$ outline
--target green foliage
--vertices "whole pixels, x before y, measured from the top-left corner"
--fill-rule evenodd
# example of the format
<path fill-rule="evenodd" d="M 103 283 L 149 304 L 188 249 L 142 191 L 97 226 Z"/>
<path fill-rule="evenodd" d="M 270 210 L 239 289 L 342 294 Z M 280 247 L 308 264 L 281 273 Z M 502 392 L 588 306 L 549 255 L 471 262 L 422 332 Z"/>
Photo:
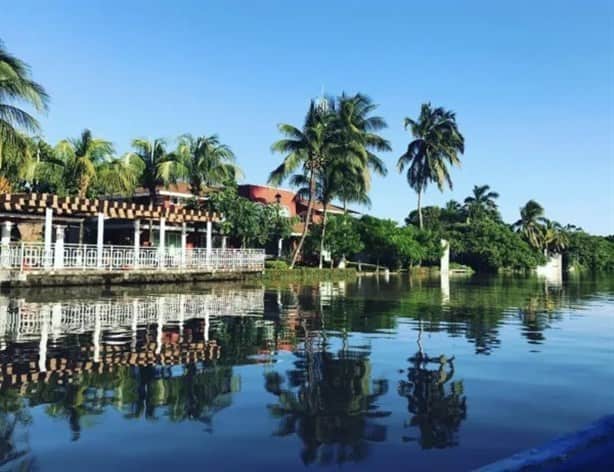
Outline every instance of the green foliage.
<path fill-rule="evenodd" d="M 476 221 L 469 224 L 460 224 L 449 230 L 446 235 L 451 247 L 451 258 L 455 261 L 468 265 L 478 271 L 487 272 L 495 272 L 500 269 L 505 269 L 527 271 L 544 262 L 544 257 L 539 250 L 533 248 L 517 233 L 511 230 L 508 225 L 488 219 L 480 221 Z"/>
<path fill-rule="evenodd" d="M 567 232 L 568 246 L 565 255 L 565 261 L 568 266 L 578 270 L 589 270 L 595 272 L 601 272 L 605 271 L 610 272 L 614 271 L 614 236 L 605 237 L 590 235 L 581 230 Z"/>
<path fill-rule="evenodd" d="M 359 221 L 348 215 L 334 215 L 328 217 L 327 225 L 324 238 L 324 243 L 322 246 L 321 243 L 323 225 L 313 225 L 305 244 L 305 252 L 308 254 L 319 254 L 321 247 L 330 252 L 334 262 L 336 262 L 345 257 L 351 258 L 363 250 L 364 244 L 361 240 L 359 232 Z"/>
<path fill-rule="evenodd" d="M 289 266 L 287 262 L 283 260 L 266 260 L 265 263 L 265 269 L 284 270 L 288 270 Z"/>
<path fill-rule="evenodd" d="M 221 233 L 237 240 L 244 247 L 262 246 L 271 241 L 289 237 L 292 229 L 293 220 L 282 215 L 280 209 L 277 205 L 264 205 L 250 201 L 238 195 L 236 187 L 228 186 L 221 191 L 211 194 L 209 205 L 211 210 L 221 213 L 224 218 L 220 225 Z"/>

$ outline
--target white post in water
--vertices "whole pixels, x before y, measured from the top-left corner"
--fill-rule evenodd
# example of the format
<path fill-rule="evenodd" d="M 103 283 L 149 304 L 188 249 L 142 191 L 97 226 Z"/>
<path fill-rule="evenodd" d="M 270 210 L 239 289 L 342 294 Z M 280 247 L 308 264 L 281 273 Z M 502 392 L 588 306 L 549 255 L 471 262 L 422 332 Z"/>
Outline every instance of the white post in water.
<path fill-rule="evenodd" d="M 56 225 L 56 238 L 54 252 L 54 269 L 60 269 L 64 267 L 64 245 L 65 225 Z"/>
<path fill-rule="evenodd" d="M 44 263 L 43 265 L 47 268 L 51 265 L 52 243 L 52 232 L 53 210 L 50 208 L 46 208 L 45 211 L 44 236 L 44 256 L 43 254 Z"/>
<path fill-rule="evenodd" d="M 441 245 L 443 249 L 443 252 L 440 263 L 440 278 L 441 288 L 442 304 L 446 304 L 449 303 L 450 296 L 449 273 L 449 260 L 450 254 L 448 241 L 441 239 Z"/>
<path fill-rule="evenodd" d="M 13 223 L 9 221 L 5 221 L 2 225 L 1 236 L 1 263 L 2 267 L 9 268 L 10 266 L 10 249 L 11 231 Z"/>
<path fill-rule="evenodd" d="M 134 267 L 137 268 L 139 264 L 140 254 L 140 237 L 141 233 L 140 220 L 136 219 L 134 222 L 134 233 L 133 237 L 134 251 Z"/>
<path fill-rule="evenodd" d="M 211 221 L 207 221 L 206 226 L 206 265 L 209 266 L 211 262 L 212 248 L 212 223 Z"/>
<path fill-rule="evenodd" d="M 101 269 L 103 266 L 103 255 L 104 233 L 104 213 L 98 213 L 97 218 L 97 268 Z"/>
<path fill-rule="evenodd" d="M 162 269 L 165 265 L 165 254 L 166 250 L 165 246 L 165 242 L 166 222 L 164 217 L 161 216 L 159 226 L 159 265 Z"/>
<path fill-rule="evenodd" d="M 183 222 L 181 229 L 181 268 L 185 268 L 186 264 L 187 254 L 187 223 Z"/>
<path fill-rule="evenodd" d="M 283 238 L 279 238 L 278 240 L 277 257 L 280 258 L 282 257 L 283 242 Z"/>

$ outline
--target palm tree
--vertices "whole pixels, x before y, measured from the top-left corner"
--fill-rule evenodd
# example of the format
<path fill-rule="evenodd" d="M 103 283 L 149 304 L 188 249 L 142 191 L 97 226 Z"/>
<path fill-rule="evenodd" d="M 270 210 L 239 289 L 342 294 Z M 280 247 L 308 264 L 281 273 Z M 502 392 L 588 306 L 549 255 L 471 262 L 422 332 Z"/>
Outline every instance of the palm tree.
<path fill-rule="evenodd" d="M 0 169 L 3 169 L 3 148 L 10 147 L 25 148 L 26 144 L 18 130 L 34 132 L 39 130 L 38 121 L 32 115 L 20 108 L 21 103 L 31 106 L 38 112 L 46 111 L 48 106 L 48 95 L 42 86 L 30 78 L 30 69 L 24 62 L 9 53 L 0 40 Z"/>
<path fill-rule="evenodd" d="M 361 204 L 368 200 L 367 195 L 370 189 L 371 179 L 371 172 L 383 176 L 387 175 L 387 169 L 382 159 L 374 153 L 391 151 L 390 142 L 376 133 L 388 126 L 381 116 L 371 116 L 377 107 L 368 96 L 359 93 L 353 96 L 349 96 L 344 93 L 337 99 L 336 110 L 335 133 L 339 148 L 340 159 L 347 162 L 346 167 L 351 168 L 353 172 L 347 173 L 346 178 L 339 181 L 338 186 L 338 195 L 343 202 L 345 208 L 348 201 L 353 201 Z"/>
<path fill-rule="evenodd" d="M 135 151 L 129 153 L 127 157 L 137 176 L 137 182 L 149 192 L 150 203 L 155 205 L 157 194 L 157 188 L 166 184 L 175 178 L 176 174 L 176 170 L 177 156 L 166 151 L 166 142 L 162 139 L 148 140 L 139 138 L 132 141 L 132 145 Z"/>
<path fill-rule="evenodd" d="M 111 142 L 98 138 L 94 138 L 90 130 L 86 128 L 78 138 L 61 140 L 56 147 L 56 154 L 58 158 L 63 164 L 63 179 L 69 193 L 75 193 L 80 197 L 86 197 L 91 184 L 96 176 L 96 168 L 103 162 L 111 158 L 114 150 Z"/>
<path fill-rule="evenodd" d="M 230 147 L 220 142 L 217 135 L 194 137 L 188 133 L 179 138 L 177 170 L 179 176 L 187 180 L 190 185 L 191 193 L 196 196 L 200 195 L 204 186 L 210 186 L 222 184 L 231 181 L 235 181 L 240 174 L 238 167 L 234 164 L 235 156 Z"/>
<path fill-rule="evenodd" d="M 400 173 L 407 167 L 407 179 L 409 186 L 418 193 L 418 207 L 420 229 L 422 229 L 423 225 L 421 206 L 422 195 L 430 182 L 435 183 L 441 192 L 447 184 L 451 189 L 453 185 L 449 171 L 448 166 L 460 166 L 460 160 L 458 154 L 464 153 L 464 139 L 457 126 L 455 114 L 440 107 L 434 109 L 430 103 L 422 104 L 420 116 L 416 122 L 410 118 L 405 118 L 404 127 L 411 130 L 414 139 L 409 144 L 407 150 L 398 160 L 397 167 Z"/>
<path fill-rule="evenodd" d="M 128 154 L 121 158 L 112 158 L 102 161 L 96 168 L 96 174 L 94 182 L 94 186 L 97 194 L 116 194 L 125 195 L 133 193 L 137 184 L 137 180 L 138 176 Z"/>
<path fill-rule="evenodd" d="M 542 248 L 544 232 L 542 224 L 544 223 L 544 209 L 540 204 L 533 200 L 529 200 L 520 210 L 520 219 L 514 223 L 513 227 L 524 236 L 525 239 L 535 248 Z"/>
<path fill-rule="evenodd" d="M 292 258 L 291 268 L 294 268 L 302 249 L 311 221 L 314 201 L 316 196 L 317 174 L 326 166 L 334 147 L 334 141 L 330 124 L 333 118 L 330 110 L 332 102 L 328 99 L 323 99 L 318 102 L 312 100 L 301 129 L 288 124 L 279 124 L 278 129 L 286 137 L 272 144 L 272 151 L 281 153 L 285 155 L 283 161 L 269 176 L 269 184 L 278 185 L 300 168 L 307 175 L 308 189 L 308 201 L 304 227 L 301 237 Z"/>
<path fill-rule="evenodd" d="M 498 192 L 490 191 L 490 185 L 484 185 L 480 186 L 476 185 L 473 188 L 472 195 L 466 198 L 464 201 L 465 208 L 469 217 L 475 218 L 484 215 L 496 215 L 498 210 L 496 200 L 499 196 Z"/>
<path fill-rule="evenodd" d="M 551 254 L 560 254 L 569 244 L 569 237 L 567 233 L 560 223 L 546 219 L 544 222 L 543 235 L 543 244 L 546 255 Z"/>

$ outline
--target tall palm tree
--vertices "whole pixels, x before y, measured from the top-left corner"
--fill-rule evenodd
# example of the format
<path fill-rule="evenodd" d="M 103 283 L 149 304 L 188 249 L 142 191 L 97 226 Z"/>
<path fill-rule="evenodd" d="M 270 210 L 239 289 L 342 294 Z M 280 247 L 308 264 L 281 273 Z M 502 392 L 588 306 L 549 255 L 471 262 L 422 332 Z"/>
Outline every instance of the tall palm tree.
<path fill-rule="evenodd" d="M 235 181 L 240 174 L 239 168 L 234 164 L 235 156 L 229 146 L 220 143 L 218 135 L 194 137 L 188 133 L 179 137 L 177 168 L 177 175 L 189 181 L 191 193 L 196 196 L 201 194 L 204 186 L 210 186 L 222 184 L 231 181 Z"/>
<path fill-rule="evenodd" d="M 68 139 L 63 140 L 58 143 L 55 151 L 58 158 L 63 164 L 63 179 L 69 193 L 75 193 L 80 197 L 85 197 L 92 183 L 96 176 L 96 167 L 106 160 L 111 158 L 114 150 L 111 142 L 98 138 L 94 138 L 90 130 L 86 128 L 78 138 Z"/>
<path fill-rule="evenodd" d="M 318 102 L 312 100 L 301 129 L 288 124 L 279 124 L 278 129 L 285 137 L 272 145 L 272 151 L 284 154 L 283 162 L 269 175 L 269 184 L 278 185 L 300 168 L 307 176 L 309 192 L 303 232 L 293 255 L 290 268 L 294 268 L 302 249 L 312 218 L 313 204 L 316 197 L 317 174 L 326 166 L 334 147 L 334 140 L 330 124 L 333 118 L 331 111 L 331 100 L 323 99 Z"/>
<path fill-rule="evenodd" d="M 490 190 L 490 185 L 484 185 L 480 186 L 476 185 L 473 188 L 471 196 L 467 197 L 464 201 L 465 208 L 469 217 L 475 218 L 484 215 L 497 215 L 498 207 L 496 201 L 499 197 L 499 193 Z"/>
<path fill-rule="evenodd" d="M 10 146 L 22 149 L 27 145 L 19 131 L 26 131 L 35 132 L 39 130 L 38 120 L 19 106 L 23 104 L 31 106 L 38 112 L 47 111 L 49 98 L 46 92 L 42 86 L 30 78 L 30 69 L 24 62 L 12 55 L 5 49 L 4 45 L 0 40 L 0 169 L 2 168 L 3 148 Z"/>
<path fill-rule="evenodd" d="M 139 138 L 132 141 L 132 145 L 135 150 L 129 153 L 128 157 L 130 164 L 137 176 L 137 182 L 149 192 L 150 203 L 155 205 L 157 194 L 157 188 L 166 184 L 174 179 L 176 175 L 176 171 L 177 155 L 167 152 L 165 140 L 161 139 L 150 140 Z"/>
<path fill-rule="evenodd" d="M 421 204 L 422 195 L 429 183 L 435 183 L 442 192 L 446 185 L 453 188 L 448 166 L 460 166 L 460 160 L 458 155 L 464 153 L 464 139 L 457 126 L 455 114 L 440 107 L 433 108 L 430 103 L 422 104 L 420 115 L 418 119 L 405 118 L 404 125 L 405 129 L 410 129 L 414 138 L 409 144 L 407 150 L 398 160 L 397 167 L 400 173 L 407 167 L 407 179 L 409 186 L 417 192 L 418 200 L 419 226 L 423 227 Z"/>
<path fill-rule="evenodd" d="M 543 243 L 545 255 L 552 254 L 560 254 L 566 249 L 569 244 L 569 237 L 567 233 L 560 223 L 546 219 L 545 218 L 543 230 Z"/>
<path fill-rule="evenodd" d="M 133 193 L 137 184 L 137 180 L 138 176 L 128 154 L 120 158 L 112 158 L 102 161 L 96 168 L 96 172 L 94 184 L 97 194 L 119 194 L 124 195 Z"/>
<path fill-rule="evenodd" d="M 514 228 L 523 235 L 526 240 L 535 248 L 539 249 L 543 247 L 544 230 L 542 225 L 545 221 L 543 208 L 540 204 L 533 200 L 529 200 L 520 210 L 520 219 L 516 221 L 513 225 Z"/>
<path fill-rule="evenodd" d="M 368 96 L 358 93 L 352 97 L 343 93 L 337 100 L 336 107 L 335 134 L 339 149 L 339 160 L 346 160 L 346 166 L 354 171 L 349 173 L 338 184 L 338 195 L 346 208 L 348 200 L 362 204 L 371 186 L 371 172 L 383 176 L 387 174 L 385 163 L 374 153 L 391 151 L 390 143 L 377 133 L 388 126 L 382 117 L 371 115 L 377 107 Z"/>

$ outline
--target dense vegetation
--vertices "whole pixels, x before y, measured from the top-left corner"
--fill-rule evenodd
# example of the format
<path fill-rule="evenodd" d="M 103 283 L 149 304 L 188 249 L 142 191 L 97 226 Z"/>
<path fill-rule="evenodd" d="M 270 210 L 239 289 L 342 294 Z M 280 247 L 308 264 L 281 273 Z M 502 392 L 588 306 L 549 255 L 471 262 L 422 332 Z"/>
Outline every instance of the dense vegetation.
<path fill-rule="evenodd" d="M 441 239 L 450 240 L 452 261 L 468 265 L 479 271 L 529 270 L 544 262 L 549 255 L 562 254 L 566 266 L 581 270 L 605 271 L 614 270 L 614 238 L 593 236 L 572 225 L 563 226 L 545 218 L 542 206 L 531 199 L 521 210 L 519 220 L 510 225 L 501 220 L 496 201 L 500 196 L 486 185 L 476 187 L 463 203 L 451 201 L 442 208 L 422 205 L 422 198 L 430 183 L 442 190 L 453 185 L 451 169 L 459 164 L 466 144 L 453 112 L 427 103 L 422 105 L 418 118 L 405 118 L 405 128 L 411 132 L 412 139 L 397 163 L 398 172 L 406 172 L 407 183 L 418 195 L 417 209 L 409 214 L 403 226 L 394 221 L 367 216 L 357 219 L 344 212 L 331 217 L 327 211 L 335 201 L 346 210 L 348 203 L 368 205 L 372 174 L 386 175 L 387 169 L 379 153 L 391 151 L 390 143 L 379 134 L 387 125 L 382 117 L 375 115 L 377 107 L 365 94 L 343 95 L 311 101 L 302 126 L 278 125 L 283 138 L 272 144 L 272 151 L 283 155 L 283 161 L 271 172 L 269 181 L 275 185 L 287 180 L 307 203 L 300 240 L 291 254 L 285 254 L 292 268 L 299 261 L 322 268 L 326 262 L 332 265 L 350 259 L 394 268 L 437 263 L 441 252 Z M 40 127 L 35 117 L 25 110 L 24 106 L 38 112 L 47 111 L 48 96 L 43 87 L 32 79 L 27 65 L 9 53 L 0 41 L 0 192 L 39 191 L 78 196 L 131 195 L 138 186 L 144 188 L 154 202 L 158 188 L 177 182 L 187 183 L 196 198 L 190 204 L 225 214 L 219 231 L 233 246 L 266 247 L 269 253 L 276 253 L 277 240 L 290 237 L 295 220 L 283 217 L 277 205 L 263 206 L 238 197 L 235 180 L 242 175 L 232 150 L 215 135 L 181 135 L 173 147 L 163 139 L 134 139 L 131 152 L 118 157 L 111 141 L 95 136 L 90 130 L 52 145 L 39 138 Z M 322 220 L 314 222 L 314 205 L 317 201 L 323 207 Z"/>

